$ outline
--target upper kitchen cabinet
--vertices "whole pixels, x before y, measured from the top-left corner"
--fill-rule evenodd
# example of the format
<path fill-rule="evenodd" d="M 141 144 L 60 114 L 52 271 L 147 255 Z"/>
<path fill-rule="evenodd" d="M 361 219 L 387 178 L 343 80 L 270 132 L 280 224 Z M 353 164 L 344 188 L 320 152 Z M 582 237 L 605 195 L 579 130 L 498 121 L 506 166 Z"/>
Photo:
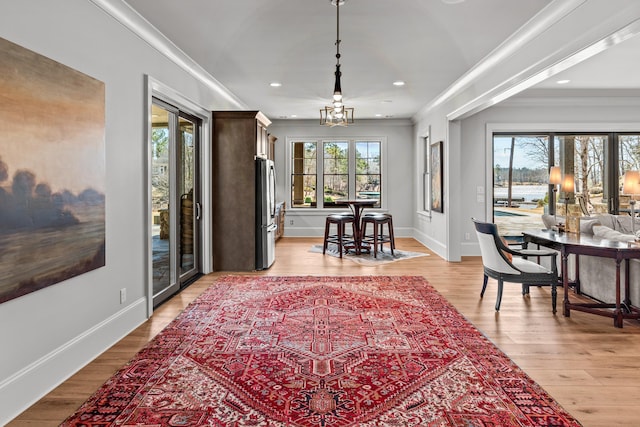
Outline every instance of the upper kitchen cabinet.
<path fill-rule="evenodd" d="M 274 135 L 268 134 L 268 158 L 272 160 L 274 160 L 275 154 L 275 146 L 277 139 Z"/>

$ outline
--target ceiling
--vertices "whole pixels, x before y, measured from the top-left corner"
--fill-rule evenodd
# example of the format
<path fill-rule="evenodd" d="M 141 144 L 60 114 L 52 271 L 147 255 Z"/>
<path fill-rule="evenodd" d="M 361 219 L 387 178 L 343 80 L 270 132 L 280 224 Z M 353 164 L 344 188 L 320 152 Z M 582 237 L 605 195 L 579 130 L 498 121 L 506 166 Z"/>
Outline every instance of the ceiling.
<path fill-rule="evenodd" d="M 333 89 L 336 55 L 336 8 L 327 0 L 126 0 L 126 2 L 251 109 L 261 110 L 271 119 L 319 119 L 319 109 L 329 104 Z M 355 107 L 355 118 L 410 118 L 548 4 L 552 0 L 348 0 L 340 8 L 340 45 L 343 95 L 345 107 Z M 573 80 L 563 87 L 582 88 L 601 87 L 602 77 L 607 77 L 610 86 L 621 87 L 630 84 L 640 87 L 640 78 L 627 72 L 624 79 L 610 75 L 619 71 L 601 63 L 620 50 L 625 57 L 636 58 L 628 52 L 640 50 L 640 41 L 624 42 L 541 84 L 535 88 L 556 88 L 560 77 Z M 405 81 L 405 86 L 394 86 L 395 81 Z M 269 86 L 273 82 L 281 83 L 280 87 Z M 635 81 L 631 83 L 626 79 L 631 76 Z"/>

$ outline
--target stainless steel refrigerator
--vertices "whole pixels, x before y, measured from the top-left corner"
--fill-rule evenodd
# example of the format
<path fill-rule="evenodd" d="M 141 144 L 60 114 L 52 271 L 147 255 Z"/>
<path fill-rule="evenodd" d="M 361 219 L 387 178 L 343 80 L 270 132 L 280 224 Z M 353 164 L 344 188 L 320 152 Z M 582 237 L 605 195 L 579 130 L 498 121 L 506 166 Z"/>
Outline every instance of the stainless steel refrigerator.
<path fill-rule="evenodd" d="M 275 260 L 275 237 L 277 225 L 276 224 L 276 183 L 274 161 L 263 158 L 256 158 L 256 264 L 256 270 L 262 270 L 267 269 L 272 265 Z"/>

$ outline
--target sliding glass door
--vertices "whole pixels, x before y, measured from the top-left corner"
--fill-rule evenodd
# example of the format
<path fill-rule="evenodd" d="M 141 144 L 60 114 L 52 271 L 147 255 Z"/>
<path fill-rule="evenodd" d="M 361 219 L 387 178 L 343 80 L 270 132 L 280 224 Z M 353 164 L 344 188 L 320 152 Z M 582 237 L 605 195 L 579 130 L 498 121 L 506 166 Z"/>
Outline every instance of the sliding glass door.
<path fill-rule="evenodd" d="M 200 212 L 198 155 L 200 128 L 200 120 L 168 104 L 154 98 L 152 108 L 151 161 L 151 205 L 152 231 L 151 236 L 153 280 L 153 300 L 155 306 L 174 294 L 200 273 L 200 239 L 199 228 Z"/>

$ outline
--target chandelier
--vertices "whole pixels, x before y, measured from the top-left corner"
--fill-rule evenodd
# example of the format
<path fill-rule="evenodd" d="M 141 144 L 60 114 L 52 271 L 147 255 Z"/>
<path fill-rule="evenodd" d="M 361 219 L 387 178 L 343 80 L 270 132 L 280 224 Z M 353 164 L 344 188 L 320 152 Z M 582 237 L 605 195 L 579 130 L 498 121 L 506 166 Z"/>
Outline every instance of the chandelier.
<path fill-rule="evenodd" d="M 334 90 L 332 102 L 332 106 L 326 106 L 320 110 L 320 124 L 331 127 L 338 126 L 346 126 L 354 123 L 354 109 L 344 107 L 340 79 L 341 78 L 340 63 L 340 56 L 339 46 L 341 41 L 339 35 L 339 7 L 342 2 L 344 5 L 344 0 L 332 0 L 332 4 L 335 4 L 337 13 L 336 50 L 336 65 Z"/>

